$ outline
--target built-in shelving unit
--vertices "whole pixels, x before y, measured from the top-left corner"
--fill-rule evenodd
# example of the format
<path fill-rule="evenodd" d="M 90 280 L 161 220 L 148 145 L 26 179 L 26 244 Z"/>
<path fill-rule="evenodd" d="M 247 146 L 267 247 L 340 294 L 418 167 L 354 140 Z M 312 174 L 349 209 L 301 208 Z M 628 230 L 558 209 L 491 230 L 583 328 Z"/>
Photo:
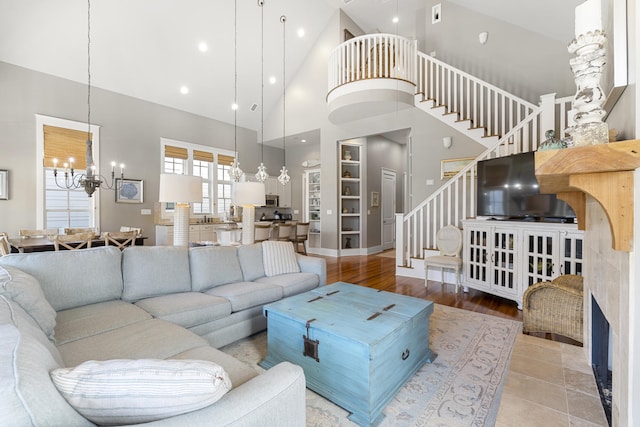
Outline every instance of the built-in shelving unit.
<path fill-rule="evenodd" d="M 304 222 L 309 222 L 309 234 L 307 243 L 308 249 L 321 248 L 321 173 L 320 169 L 306 170 L 303 174 L 303 197 L 304 203 L 303 218 Z"/>
<path fill-rule="evenodd" d="M 589 194 L 602 206 L 609 220 L 612 236 L 613 250 L 630 251 L 633 236 L 634 218 L 634 170 L 640 167 L 640 140 L 630 140 L 605 144 L 536 152 L 535 159 L 536 176 L 542 193 L 554 193 L 573 208 L 578 218 L 578 229 L 585 230 L 585 195 Z"/>
<path fill-rule="evenodd" d="M 339 219 L 339 230 L 340 236 L 339 245 L 341 255 L 359 254 L 363 241 L 362 231 L 363 227 L 363 204 L 362 200 L 363 188 L 363 156 L 364 150 L 362 144 L 344 141 L 339 143 L 339 165 L 338 170 L 340 175 L 338 180 L 339 184 Z"/>

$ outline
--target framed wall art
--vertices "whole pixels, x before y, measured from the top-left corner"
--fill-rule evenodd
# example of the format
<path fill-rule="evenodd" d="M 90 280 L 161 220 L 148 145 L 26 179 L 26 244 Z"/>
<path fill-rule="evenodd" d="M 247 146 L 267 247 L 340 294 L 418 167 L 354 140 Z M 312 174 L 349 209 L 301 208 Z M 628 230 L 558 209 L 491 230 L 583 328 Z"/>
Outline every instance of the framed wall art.
<path fill-rule="evenodd" d="M 8 187 L 9 189 L 8 180 L 8 170 L 0 170 L 0 200 L 7 200 L 9 199 L 8 194 Z"/>
<path fill-rule="evenodd" d="M 124 179 L 116 178 L 116 184 L 115 201 L 118 203 L 143 203 L 143 180 L 131 179 Z"/>
<path fill-rule="evenodd" d="M 449 159 L 441 160 L 441 179 L 448 179 L 454 176 L 459 172 L 472 161 L 476 158 L 472 157 L 469 157 L 467 158 L 463 158 Z"/>
<path fill-rule="evenodd" d="M 371 207 L 378 207 L 380 202 L 380 193 L 378 192 L 371 192 Z"/>

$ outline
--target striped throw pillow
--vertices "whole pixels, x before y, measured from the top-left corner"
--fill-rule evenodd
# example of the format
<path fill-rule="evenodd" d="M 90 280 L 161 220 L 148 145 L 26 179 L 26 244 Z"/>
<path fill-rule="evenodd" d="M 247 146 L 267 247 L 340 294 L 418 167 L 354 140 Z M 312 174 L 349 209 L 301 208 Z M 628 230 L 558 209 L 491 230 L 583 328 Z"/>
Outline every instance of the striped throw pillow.
<path fill-rule="evenodd" d="M 50 375 L 58 390 L 72 407 L 87 419 L 97 424 L 118 425 L 149 422 L 190 412 L 213 404 L 232 388 L 230 377 L 223 368 L 212 362 L 197 360 L 115 359 L 104 361 L 88 361 L 72 368 L 61 368 L 52 370 Z"/>
<path fill-rule="evenodd" d="M 278 241 L 262 241 L 263 253 L 263 263 L 266 276 L 270 277 L 283 274 L 300 272 L 300 267 L 299 267 L 293 245 L 291 242 Z"/>

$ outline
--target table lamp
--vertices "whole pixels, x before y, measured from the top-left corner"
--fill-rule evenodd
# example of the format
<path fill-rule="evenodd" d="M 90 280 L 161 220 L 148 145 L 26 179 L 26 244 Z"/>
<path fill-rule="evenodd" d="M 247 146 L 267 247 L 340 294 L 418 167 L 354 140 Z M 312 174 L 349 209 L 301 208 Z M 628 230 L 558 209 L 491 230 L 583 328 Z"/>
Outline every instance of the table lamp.
<path fill-rule="evenodd" d="M 265 184 L 257 182 L 238 182 L 234 184 L 234 201 L 237 206 L 243 206 L 242 223 L 242 245 L 254 243 L 254 236 L 255 206 L 263 206 L 265 203 Z"/>
<path fill-rule="evenodd" d="M 174 246 L 188 246 L 189 242 L 189 203 L 198 202 L 202 202 L 202 177 L 174 174 L 160 174 L 159 199 L 160 202 L 164 202 L 175 203 L 173 242 Z"/>

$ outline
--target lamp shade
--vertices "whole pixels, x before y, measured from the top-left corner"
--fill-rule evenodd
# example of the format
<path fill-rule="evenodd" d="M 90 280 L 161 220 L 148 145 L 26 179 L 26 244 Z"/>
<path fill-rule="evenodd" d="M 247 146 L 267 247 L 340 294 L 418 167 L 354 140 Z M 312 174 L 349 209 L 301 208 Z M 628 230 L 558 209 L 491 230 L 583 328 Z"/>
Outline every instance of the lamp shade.
<path fill-rule="evenodd" d="M 239 182 L 234 184 L 234 201 L 236 205 L 244 205 L 263 206 L 265 203 L 265 186 L 263 183 L 255 182 Z"/>
<path fill-rule="evenodd" d="M 159 201 L 164 202 L 185 203 L 202 202 L 202 178 L 196 176 L 173 174 L 160 174 L 159 197 Z"/>

